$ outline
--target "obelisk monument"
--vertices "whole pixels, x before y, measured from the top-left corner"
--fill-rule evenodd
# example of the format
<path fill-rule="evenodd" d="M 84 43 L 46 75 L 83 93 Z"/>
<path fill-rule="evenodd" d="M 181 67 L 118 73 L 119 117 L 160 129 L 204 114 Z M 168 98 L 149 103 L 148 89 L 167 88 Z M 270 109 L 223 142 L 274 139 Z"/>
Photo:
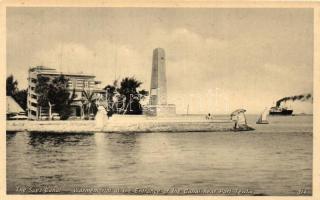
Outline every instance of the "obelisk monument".
<path fill-rule="evenodd" d="M 160 48 L 157 48 L 153 50 L 152 70 L 151 75 L 151 76 L 150 99 L 148 107 L 148 111 L 145 113 L 149 115 L 158 116 L 175 115 L 176 111 L 175 105 L 171 104 L 167 104 L 167 90 L 166 67 L 166 62 L 165 53 L 164 49 Z"/>
<path fill-rule="evenodd" d="M 167 87 L 165 58 L 165 54 L 164 50 L 160 48 L 156 48 L 153 52 L 152 73 L 151 77 L 150 98 L 150 105 L 166 105 L 167 103 Z"/>

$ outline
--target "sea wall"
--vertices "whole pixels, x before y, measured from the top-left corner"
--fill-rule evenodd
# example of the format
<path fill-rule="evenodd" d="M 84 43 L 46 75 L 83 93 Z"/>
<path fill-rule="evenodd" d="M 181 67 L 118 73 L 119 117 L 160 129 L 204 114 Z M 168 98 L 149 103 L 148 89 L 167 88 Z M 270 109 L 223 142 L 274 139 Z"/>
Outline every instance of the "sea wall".
<path fill-rule="evenodd" d="M 115 118 L 116 119 L 106 120 L 103 126 L 98 127 L 94 120 L 88 121 L 7 121 L 6 126 L 7 124 L 6 131 L 18 131 L 41 132 L 53 132 L 62 133 L 66 132 L 75 133 L 106 132 L 124 133 L 139 132 L 201 132 L 208 131 L 212 132 L 225 131 L 232 131 L 234 126 L 234 122 L 230 120 L 209 120 L 187 119 L 162 118 L 160 119 L 134 118 L 119 119 Z"/>
<path fill-rule="evenodd" d="M 234 122 L 208 122 L 202 121 L 204 122 L 194 121 L 190 122 L 178 121 L 168 122 L 170 121 L 158 121 L 154 122 L 150 121 L 144 121 L 146 122 L 132 123 L 124 123 L 126 122 L 118 123 L 109 123 L 104 126 L 101 130 L 103 132 L 200 132 L 209 131 L 213 132 L 222 131 L 229 131 L 233 130 Z"/>

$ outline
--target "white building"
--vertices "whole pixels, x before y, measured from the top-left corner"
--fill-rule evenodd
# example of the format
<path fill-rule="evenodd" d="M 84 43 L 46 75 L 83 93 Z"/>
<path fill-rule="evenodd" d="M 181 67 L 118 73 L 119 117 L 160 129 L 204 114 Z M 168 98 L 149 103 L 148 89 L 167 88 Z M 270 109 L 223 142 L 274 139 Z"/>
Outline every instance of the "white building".
<path fill-rule="evenodd" d="M 35 90 L 37 82 L 39 76 L 49 77 L 51 80 L 58 76 L 63 75 L 69 80 L 68 84 L 68 88 L 71 94 L 75 90 L 77 96 L 73 103 L 71 104 L 72 108 L 72 116 L 75 118 L 81 118 L 83 113 L 82 110 L 82 104 L 81 100 L 83 91 L 89 91 L 97 93 L 104 93 L 104 90 L 102 90 L 98 87 L 99 81 L 95 81 L 95 76 L 86 74 L 78 73 L 74 74 L 70 73 L 63 73 L 59 72 L 54 69 L 41 66 L 37 66 L 39 67 L 29 68 L 28 87 L 28 95 L 27 100 L 28 114 L 28 118 L 35 120 L 42 118 L 48 117 L 48 107 L 42 107 L 38 106 L 38 102 L 37 99 L 38 95 Z"/>

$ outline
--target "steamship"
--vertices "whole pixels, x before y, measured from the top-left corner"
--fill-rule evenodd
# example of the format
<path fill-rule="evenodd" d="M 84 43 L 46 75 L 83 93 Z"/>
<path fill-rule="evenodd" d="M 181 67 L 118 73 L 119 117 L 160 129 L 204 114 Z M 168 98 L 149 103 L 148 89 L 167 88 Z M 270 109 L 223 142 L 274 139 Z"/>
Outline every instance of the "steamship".
<path fill-rule="evenodd" d="M 276 107 L 271 107 L 269 111 L 269 115 L 283 115 L 287 116 L 288 115 L 292 115 L 293 111 L 292 109 L 288 109 L 284 107 L 280 107 L 274 106 Z"/>

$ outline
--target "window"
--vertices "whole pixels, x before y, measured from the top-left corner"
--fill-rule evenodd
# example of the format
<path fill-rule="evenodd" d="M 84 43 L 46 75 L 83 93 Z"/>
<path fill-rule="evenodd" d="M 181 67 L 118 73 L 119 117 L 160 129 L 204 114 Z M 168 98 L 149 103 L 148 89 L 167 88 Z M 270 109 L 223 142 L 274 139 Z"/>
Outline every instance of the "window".
<path fill-rule="evenodd" d="M 83 88 L 84 86 L 84 81 L 82 80 L 77 80 L 76 83 L 76 87 L 79 88 Z"/>
<path fill-rule="evenodd" d="M 35 115 L 34 116 L 36 115 L 36 111 L 32 110 L 31 111 L 31 115 Z"/>
<path fill-rule="evenodd" d="M 69 88 L 73 88 L 73 83 L 70 79 L 67 84 L 68 89 Z"/>
<path fill-rule="evenodd" d="M 94 87 L 95 83 L 94 81 L 89 81 L 89 88 L 93 88 Z"/>
<path fill-rule="evenodd" d="M 88 81 L 84 81 L 84 87 L 87 88 L 89 87 Z"/>

